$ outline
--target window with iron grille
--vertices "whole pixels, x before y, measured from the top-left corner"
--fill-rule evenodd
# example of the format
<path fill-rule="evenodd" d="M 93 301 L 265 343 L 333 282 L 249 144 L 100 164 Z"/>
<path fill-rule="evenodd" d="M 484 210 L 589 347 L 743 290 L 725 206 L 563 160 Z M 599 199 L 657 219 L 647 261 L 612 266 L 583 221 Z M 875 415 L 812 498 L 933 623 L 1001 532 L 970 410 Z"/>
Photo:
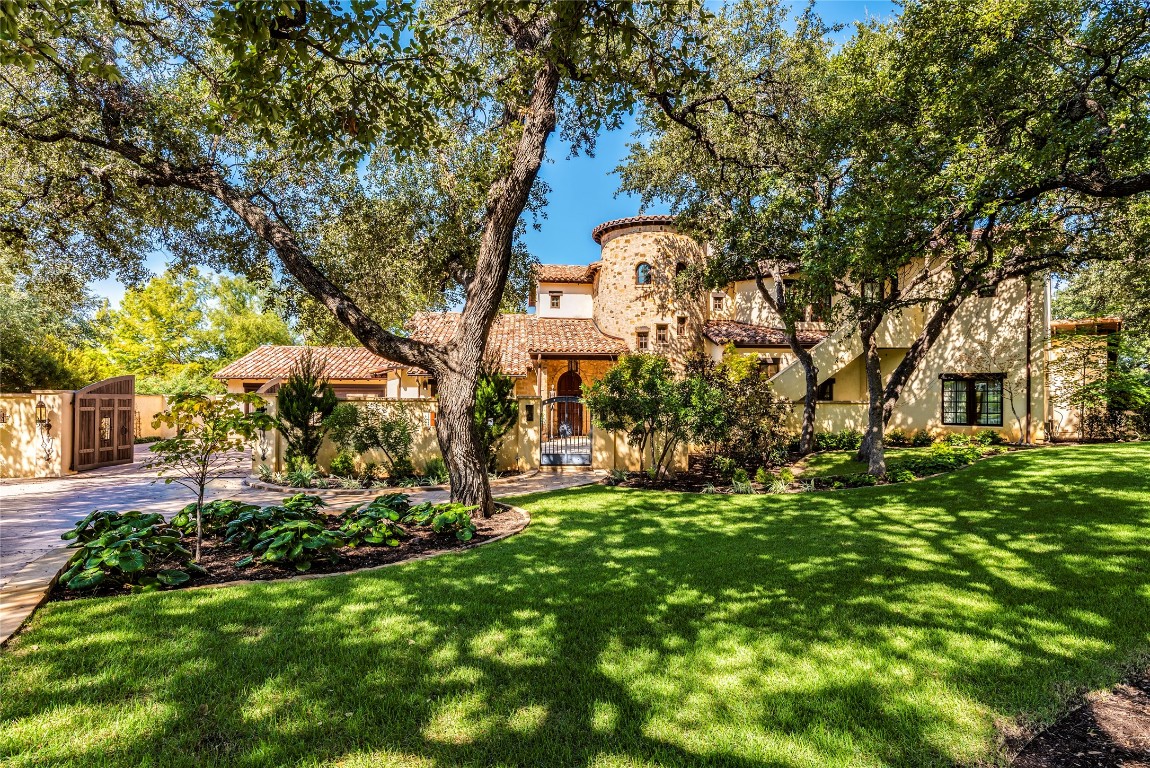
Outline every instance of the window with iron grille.
<path fill-rule="evenodd" d="M 980 374 L 967 376 L 951 374 L 942 374 L 942 421 L 944 425 L 971 426 L 1003 426 L 1003 374 Z"/>

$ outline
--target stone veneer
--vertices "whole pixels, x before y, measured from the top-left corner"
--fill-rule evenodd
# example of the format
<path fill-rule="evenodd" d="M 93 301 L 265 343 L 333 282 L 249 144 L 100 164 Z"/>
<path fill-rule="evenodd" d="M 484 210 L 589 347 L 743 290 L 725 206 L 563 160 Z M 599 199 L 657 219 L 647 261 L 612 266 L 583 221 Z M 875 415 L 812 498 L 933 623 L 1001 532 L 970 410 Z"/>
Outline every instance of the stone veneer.
<path fill-rule="evenodd" d="M 603 333 L 621 338 L 633 352 L 637 349 L 637 332 L 644 327 L 648 331 L 649 351 L 666 356 L 679 365 L 690 351 L 702 348 L 702 328 L 706 321 L 708 293 L 693 297 L 677 297 L 673 288 L 677 263 L 695 264 L 702 261 L 704 254 L 700 246 L 690 237 L 676 233 L 672 226 L 657 224 L 637 224 L 609 232 L 603 236 L 600 268 L 596 278 L 594 317 Z M 652 282 L 647 285 L 636 285 L 636 268 L 642 261 L 652 266 Z M 661 345 L 657 342 L 657 327 L 660 323 L 668 325 L 668 342 Z M 678 334 L 678 319 L 681 315 L 687 319 L 685 334 Z"/>

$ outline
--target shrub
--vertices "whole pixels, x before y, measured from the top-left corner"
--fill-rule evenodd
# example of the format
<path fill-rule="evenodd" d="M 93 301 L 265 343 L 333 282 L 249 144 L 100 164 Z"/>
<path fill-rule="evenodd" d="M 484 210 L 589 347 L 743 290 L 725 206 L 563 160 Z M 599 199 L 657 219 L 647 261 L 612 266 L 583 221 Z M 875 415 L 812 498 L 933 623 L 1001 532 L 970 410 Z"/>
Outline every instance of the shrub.
<path fill-rule="evenodd" d="M 620 485 L 626 482 L 628 478 L 628 474 L 625 470 L 613 469 L 609 471 L 609 475 L 607 479 L 607 485 L 614 486 Z"/>
<path fill-rule="evenodd" d="M 783 467 L 779 473 L 779 478 L 789 484 L 795 481 L 795 477 L 793 470 L 788 467 Z"/>
<path fill-rule="evenodd" d="M 454 531 L 456 538 L 461 541 L 469 541 L 477 531 L 470 514 L 477 507 L 470 507 L 457 503 L 433 504 L 426 502 L 412 507 L 403 520 L 419 526 L 430 526 L 434 532 L 439 533 Z"/>
<path fill-rule="evenodd" d="M 314 349 L 308 347 L 296 362 L 289 376 L 280 387 L 277 393 L 277 425 L 281 434 L 287 443 L 287 459 L 289 468 L 296 469 L 300 461 L 315 462 L 327 429 L 326 420 L 335 409 L 338 403 L 336 396 L 325 376 L 326 361 L 317 357 Z"/>
<path fill-rule="evenodd" d="M 180 545 L 181 537 L 179 531 L 165 524 L 162 514 L 133 511 L 122 513 L 113 511 L 95 510 L 60 537 L 65 540 L 74 540 L 77 551 L 68 561 L 68 567 L 59 579 L 68 589 L 78 591 L 90 589 L 107 582 L 132 585 L 133 589 L 155 589 L 162 585 L 173 586 L 184 583 L 191 578 L 187 571 L 204 572 L 202 568 L 190 562 L 192 553 Z M 145 575 L 148 568 L 155 565 L 180 566 L 160 569 L 153 577 Z"/>
<path fill-rule="evenodd" d="M 437 456 L 430 459 L 426 462 L 424 474 L 428 478 L 433 480 L 432 484 L 438 484 L 448 479 L 448 472 L 443 458 Z"/>
<path fill-rule="evenodd" d="M 227 524 L 244 512 L 258 509 L 258 506 L 234 500 L 219 499 L 204 504 L 201 511 L 202 523 L 202 529 L 205 535 L 222 535 L 226 529 Z M 194 533 L 196 525 L 195 516 L 196 505 L 193 503 L 186 506 L 171 519 L 171 525 L 186 535 Z"/>
<path fill-rule="evenodd" d="M 820 450 L 834 450 L 855 451 L 862 445 L 863 435 L 858 429 L 843 429 L 838 432 L 826 433 L 820 433 L 816 435 L 816 447 Z"/>
<path fill-rule="evenodd" d="M 706 494 L 714 494 L 718 493 L 718 489 L 716 488 L 714 484 L 708 482 L 701 488 L 701 493 Z"/>
<path fill-rule="evenodd" d="M 324 501 L 313 495 L 297 494 L 288 498 L 280 505 L 274 505 L 262 508 L 249 506 L 227 524 L 225 532 L 227 542 L 236 544 L 250 550 L 267 530 L 288 521 L 317 521 L 320 517 L 319 507 L 325 506 Z"/>
<path fill-rule="evenodd" d="M 997 430 L 985 429 L 977 432 L 974 436 L 974 442 L 984 446 L 995 446 L 1004 444 L 1006 440 Z"/>
<path fill-rule="evenodd" d="M 755 491 L 750 482 L 735 480 L 732 483 L 732 492 L 736 494 L 742 494 L 746 495 L 755 494 Z"/>
<path fill-rule="evenodd" d="M 515 425 L 518 418 L 518 401 L 515 395 L 515 383 L 512 378 L 485 365 L 476 386 L 473 420 L 485 463 L 489 471 L 495 471 L 498 445 L 502 439 Z"/>
<path fill-rule="evenodd" d="M 888 474 L 903 470 L 909 471 L 918 477 L 950 471 L 974 463 L 982 454 L 981 447 L 963 446 L 955 446 L 942 443 L 933 446 L 926 454 L 902 456 L 888 463 Z"/>
<path fill-rule="evenodd" d="M 712 461 L 712 465 L 722 478 L 729 480 L 734 474 L 737 467 L 736 463 L 733 459 L 726 456 L 715 456 Z"/>
<path fill-rule="evenodd" d="M 769 473 L 765 467 L 760 467 L 756 472 L 755 477 L 755 481 L 761 485 L 766 485 L 774 480 L 770 472 Z"/>
<path fill-rule="evenodd" d="M 305 460 L 301 460 L 297 463 L 296 467 L 288 472 L 286 478 L 289 486 L 295 488 L 311 488 L 318 473 L 314 465 Z"/>
<path fill-rule="evenodd" d="M 410 508 L 409 499 L 405 494 L 389 494 L 377 498 L 365 505 L 356 505 L 349 508 L 341 516 L 342 523 L 339 529 L 347 545 L 353 547 L 363 543 L 378 545 L 397 546 L 403 533 L 397 524 L 407 513 Z"/>
<path fill-rule="evenodd" d="M 895 447 L 906 447 L 910 445 L 911 441 L 910 437 L 904 428 L 895 428 L 887 433 L 885 439 L 886 444 Z"/>
<path fill-rule="evenodd" d="M 374 450 L 380 450 L 386 458 L 390 477 L 406 477 L 413 474 L 411 467 L 410 458 L 413 441 L 412 417 L 409 411 L 394 405 L 390 413 L 377 404 L 367 404 L 358 411 L 358 421 L 352 440 L 353 449 L 361 454 Z"/>
<path fill-rule="evenodd" d="M 415 473 L 414 467 L 409 457 L 405 456 L 403 457 L 394 459 L 392 463 L 389 478 L 399 479 L 412 477 Z"/>
<path fill-rule="evenodd" d="M 265 464 L 261 464 L 257 470 L 257 474 L 260 480 L 264 482 L 274 482 L 277 474 L 272 469 L 272 468 Z"/>
<path fill-rule="evenodd" d="M 329 472 L 333 475 L 341 477 L 349 477 L 355 474 L 355 464 L 353 456 L 350 453 L 341 451 L 331 461 L 329 467 Z"/>
<path fill-rule="evenodd" d="M 942 442 L 947 445 L 952 446 L 965 446 L 970 445 L 971 439 L 966 434 L 960 433 L 948 433 L 943 437 Z"/>
<path fill-rule="evenodd" d="M 776 478 L 771 481 L 767 487 L 767 492 L 773 494 L 779 494 L 786 493 L 789 489 L 790 483 L 780 478 Z"/>
<path fill-rule="evenodd" d="M 892 472 L 888 472 L 887 478 L 890 483 L 903 483 L 913 481 L 916 477 L 914 473 L 908 469 L 899 469 Z"/>
<path fill-rule="evenodd" d="M 731 480 L 734 483 L 749 483 L 749 477 L 747 471 L 741 467 L 734 470 Z"/>
<path fill-rule="evenodd" d="M 344 539 L 339 533 L 327 530 L 321 523 L 304 519 L 297 519 L 283 522 L 268 528 L 259 534 L 252 548 L 253 554 L 243 558 L 236 563 L 237 568 L 247 566 L 257 558 L 267 562 L 292 564 L 297 571 L 306 571 L 310 569 L 314 560 L 323 559 L 334 561 L 338 559 L 337 549 L 344 545 Z"/>
<path fill-rule="evenodd" d="M 933 434 L 926 430 L 920 430 L 915 433 L 911 441 L 912 447 L 930 447 L 934 442 Z"/>

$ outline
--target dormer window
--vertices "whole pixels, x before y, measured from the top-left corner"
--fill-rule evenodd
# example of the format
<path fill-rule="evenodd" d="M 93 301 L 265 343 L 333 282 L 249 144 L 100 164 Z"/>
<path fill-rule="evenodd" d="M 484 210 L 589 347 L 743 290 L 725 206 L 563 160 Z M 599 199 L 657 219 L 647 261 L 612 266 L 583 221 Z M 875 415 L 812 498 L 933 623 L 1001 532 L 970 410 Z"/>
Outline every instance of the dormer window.
<path fill-rule="evenodd" d="M 560 308 L 562 293 L 561 291 L 551 291 L 549 294 L 550 303 L 549 305 L 551 309 L 558 309 Z"/>
<path fill-rule="evenodd" d="M 649 285 L 652 281 L 652 269 L 649 263 L 643 262 L 636 267 L 636 285 Z"/>

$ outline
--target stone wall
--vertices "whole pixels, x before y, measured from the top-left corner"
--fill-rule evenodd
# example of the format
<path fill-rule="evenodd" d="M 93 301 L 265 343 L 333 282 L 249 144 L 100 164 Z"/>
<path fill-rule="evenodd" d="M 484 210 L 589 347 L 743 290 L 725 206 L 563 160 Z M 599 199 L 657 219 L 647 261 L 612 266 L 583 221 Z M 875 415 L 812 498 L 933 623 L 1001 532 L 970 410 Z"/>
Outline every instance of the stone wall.
<path fill-rule="evenodd" d="M 664 225 L 636 225 L 610 232 L 603 238 L 600 268 L 596 277 L 595 320 L 604 333 L 623 339 L 631 350 L 637 350 L 637 332 L 645 328 L 648 334 L 649 351 L 666 356 L 679 364 L 690 351 L 702 348 L 702 329 L 707 317 L 705 296 L 678 297 L 674 288 L 677 264 L 691 265 L 702 262 L 704 253 L 697 243 L 687 236 L 676 234 L 672 227 Z M 645 261 L 652 267 L 652 282 L 646 286 L 636 284 L 636 268 Z M 657 342 L 658 325 L 667 325 L 667 343 Z M 684 318 L 685 324 L 680 330 L 679 317 Z"/>

